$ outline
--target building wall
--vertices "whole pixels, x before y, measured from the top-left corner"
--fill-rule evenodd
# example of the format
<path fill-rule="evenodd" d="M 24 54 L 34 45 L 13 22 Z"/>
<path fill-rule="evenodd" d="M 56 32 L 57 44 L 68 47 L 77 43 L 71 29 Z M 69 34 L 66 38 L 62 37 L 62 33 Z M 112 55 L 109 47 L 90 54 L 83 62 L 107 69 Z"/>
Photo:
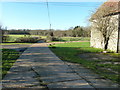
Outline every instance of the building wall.
<path fill-rule="evenodd" d="M 92 24 L 91 31 L 91 36 L 90 43 L 91 47 L 99 48 L 103 48 L 103 42 L 102 44 L 103 38 L 100 32 L 95 29 L 95 24 Z"/>
<path fill-rule="evenodd" d="M 113 18 L 112 21 L 114 22 L 115 28 L 115 33 L 114 31 L 110 37 L 109 44 L 108 45 L 108 49 L 112 50 L 116 52 L 117 52 L 117 48 L 118 40 L 118 28 L 119 24 L 118 17 L 119 19 L 118 15 L 114 15 L 113 17 L 116 18 L 114 17 L 118 18 L 114 20 Z"/>
<path fill-rule="evenodd" d="M 119 27 L 118 19 L 118 15 L 113 15 L 111 19 L 111 22 L 114 22 L 115 29 L 113 33 L 111 34 L 110 39 L 108 45 L 108 49 L 113 51 L 117 52 L 118 37 L 118 25 Z M 104 48 L 104 44 L 103 40 L 104 40 L 100 31 L 97 30 L 96 27 L 95 23 L 92 23 L 91 32 L 91 42 L 90 40 L 91 44 L 91 47 L 100 48 L 104 49 L 102 48 Z M 112 25 L 114 24 L 112 23 L 111 23 Z M 109 27 L 108 28 L 109 30 Z"/>

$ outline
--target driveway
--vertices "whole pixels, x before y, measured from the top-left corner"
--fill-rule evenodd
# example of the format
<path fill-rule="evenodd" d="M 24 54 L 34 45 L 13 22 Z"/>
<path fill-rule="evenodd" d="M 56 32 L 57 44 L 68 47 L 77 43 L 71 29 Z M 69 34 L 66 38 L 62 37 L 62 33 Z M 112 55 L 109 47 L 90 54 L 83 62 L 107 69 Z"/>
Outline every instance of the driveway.
<path fill-rule="evenodd" d="M 13 66 L 3 80 L 2 79 L 3 88 L 44 88 L 48 89 L 55 88 L 89 88 L 93 89 L 100 88 L 117 88 L 118 86 L 118 84 L 113 83 L 109 80 L 106 80 L 102 78 L 90 70 L 83 67 L 79 64 L 69 63 L 70 62 L 65 62 L 61 60 L 48 48 L 47 43 L 36 43 L 27 48 L 17 60 Z"/>

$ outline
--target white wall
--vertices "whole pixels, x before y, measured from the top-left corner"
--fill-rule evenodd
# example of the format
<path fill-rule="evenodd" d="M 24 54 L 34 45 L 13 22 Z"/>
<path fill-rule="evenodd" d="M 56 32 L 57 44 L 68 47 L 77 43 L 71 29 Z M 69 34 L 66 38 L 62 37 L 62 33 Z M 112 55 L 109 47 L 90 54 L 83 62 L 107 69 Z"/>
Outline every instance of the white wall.
<path fill-rule="evenodd" d="M 103 50 L 104 46 L 103 39 L 101 32 L 97 30 L 96 30 L 95 26 L 96 27 L 95 23 L 92 23 L 91 34 L 91 41 L 90 39 L 91 45 L 90 43 L 91 47 L 100 48 L 102 48 Z M 111 36 L 110 37 L 109 44 L 108 45 L 108 49 L 116 52 L 117 50 L 118 34 L 118 15 L 113 15 L 111 19 L 111 22 L 114 22 L 115 29 Z M 112 25 L 114 24 L 112 23 L 111 23 Z"/>

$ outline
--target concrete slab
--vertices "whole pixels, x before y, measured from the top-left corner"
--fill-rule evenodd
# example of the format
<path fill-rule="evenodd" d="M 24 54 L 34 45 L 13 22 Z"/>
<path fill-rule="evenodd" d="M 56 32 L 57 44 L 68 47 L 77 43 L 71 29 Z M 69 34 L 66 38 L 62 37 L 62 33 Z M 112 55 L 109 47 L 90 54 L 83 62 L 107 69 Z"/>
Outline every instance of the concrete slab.
<path fill-rule="evenodd" d="M 88 84 L 85 80 L 76 80 L 74 81 L 68 81 L 64 82 L 52 83 L 47 85 L 49 89 L 50 88 L 94 88 Z"/>
<path fill-rule="evenodd" d="M 78 75 L 86 79 L 95 79 L 102 78 L 100 76 L 89 69 L 86 68 L 79 64 L 67 62 L 64 62 L 68 65 L 70 65 L 68 66 L 72 68 L 72 70 L 74 70 L 77 74 L 78 72 Z"/>
<path fill-rule="evenodd" d="M 68 62 L 64 62 L 69 65 L 72 69 L 73 70 L 80 76 L 84 79 L 85 79 L 90 83 L 91 83 L 92 86 L 96 88 L 118 88 L 119 85 L 115 83 L 114 84 L 111 80 L 105 79 L 104 79 L 97 74 L 88 69 L 85 68 L 79 64 L 72 63 Z"/>
<path fill-rule="evenodd" d="M 39 78 L 44 82 L 47 83 L 49 83 L 62 82 L 70 80 L 79 80 L 83 79 L 76 74 L 74 73 L 59 73 L 61 74 L 50 76 L 45 76 L 47 77 L 44 76 Z"/>
<path fill-rule="evenodd" d="M 3 81 L 2 79 L 2 83 L 3 87 L 8 88 L 12 87 L 11 88 L 19 87 L 23 87 L 36 86 L 36 85 L 39 86 L 40 84 L 38 81 L 33 78 L 35 75 L 35 73 L 30 71 L 28 72 L 9 72 L 5 77 Z"/>
<path fill-rule="evenodd" d="M 96 88 L 118 88 L 118 84 L 116 84 L 110 81 L 111 80 L 99 79 L 88 79 L 88 81 L 90 81 L 92 85 Z"/>

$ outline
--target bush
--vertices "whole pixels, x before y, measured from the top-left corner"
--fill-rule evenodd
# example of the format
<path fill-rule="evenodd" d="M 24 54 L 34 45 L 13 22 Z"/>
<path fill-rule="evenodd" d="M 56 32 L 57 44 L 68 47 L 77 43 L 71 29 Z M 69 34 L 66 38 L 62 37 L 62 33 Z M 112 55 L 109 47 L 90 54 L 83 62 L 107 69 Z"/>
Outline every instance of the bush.
<path fill-rule="evenodd" d="M 5 42 L 9 40 L 9 36 L 2 36 L 2 42 Z"/>
<path fill-rule="evenodd" d="M 20 43 L 34 43 L 39 41 L 41 39 L 37 37 L 19 37 L 21 38 L 17 38 L 15 42 Z"/>
<path fill-rule="evenodd" d="M 60 41 L 60 39 L 58 37 L 48 36 L 47 35 L 46 41 Z"/>

